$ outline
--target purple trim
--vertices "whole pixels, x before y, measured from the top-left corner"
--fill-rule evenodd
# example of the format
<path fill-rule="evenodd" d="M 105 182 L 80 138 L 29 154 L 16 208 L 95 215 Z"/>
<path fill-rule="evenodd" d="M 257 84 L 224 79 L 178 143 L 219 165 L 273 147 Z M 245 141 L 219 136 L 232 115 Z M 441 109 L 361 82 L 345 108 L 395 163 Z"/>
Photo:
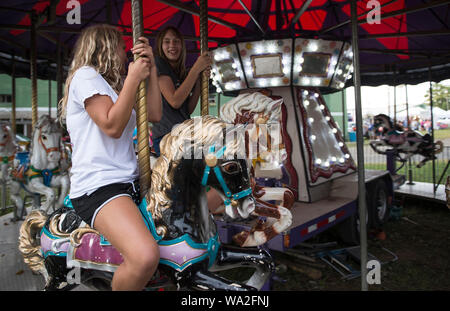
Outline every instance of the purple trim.
<path fill-rule="evenodd" d="M 100 245 L 101 239 L 99 235 L 94 233 L 85 233 L 82 237 L 80 242 L 80 246 L 74 249 L 73 259 L 76 260 L 91 262 L 98 264 L 120 265 L 123 261 L 122 255 L 116 250 L 113 246 L 109 245 L 104 246 Z"/>

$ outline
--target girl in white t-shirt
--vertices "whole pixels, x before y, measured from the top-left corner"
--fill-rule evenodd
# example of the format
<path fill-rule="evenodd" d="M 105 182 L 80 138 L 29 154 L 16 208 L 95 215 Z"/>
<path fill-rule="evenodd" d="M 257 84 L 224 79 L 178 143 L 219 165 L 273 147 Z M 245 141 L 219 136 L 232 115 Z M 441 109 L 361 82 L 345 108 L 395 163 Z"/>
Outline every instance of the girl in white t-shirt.
<path fill-rule="evenodd" d="M 72 159 L 70 199 L 77 213 L 84 221 L 97 230 L 122 254 L 123 262 L 115 271 L 112 283 L 112 290 L 142 290 L 155 271 L 159 261 L 159 247 L 144 222 L 136 204 L 139 194 L 139 190 L 135 181 L 138 176 L 138 168 L 133 146 L 132 133 L 136 125 L 135 109 L 136 94 L 139 83 L 147 79 L 147 101 L 148 121 L 159 122 L 162 113 L 160 93 L 156 68 L 152 51 L 147 38 L 138 38 L 142 43 L 136 45 L 131 52 L 142 56 L 128 66 L 128 73 L 123 81 L 122 77 L 126 72 L 127 55 L 121 33 L 114 27 L 107 25 L 96 25 L 84 29 L 75 46 L 74 57 L 66 80 L 64 97 L 61 101 L 61 117 L 65 117 L 73 149 Z"/>

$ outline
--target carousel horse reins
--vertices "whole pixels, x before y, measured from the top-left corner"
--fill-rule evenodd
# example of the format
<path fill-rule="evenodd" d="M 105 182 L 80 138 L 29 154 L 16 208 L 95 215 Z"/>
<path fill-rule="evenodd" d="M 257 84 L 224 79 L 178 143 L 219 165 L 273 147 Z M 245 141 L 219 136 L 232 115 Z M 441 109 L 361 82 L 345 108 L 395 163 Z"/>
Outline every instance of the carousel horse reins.
<path fill-rule="evenodd" d="M 209 146 L 209 153 L 205 157 L 206 166 L 203 175 L 202 182 L 201 185 L 206 186 L 209 174 L 212 167 L 216 177 L 220 184 L 224 193 L 227 198 L 224 201 L 226 208 L 236 205 L 236 200 L 243 198 L 250 195 L 252 191 L 251 187 L 234 194 L 232 194 L 225 182 L 220 169 L 217 165 L 217 158 L 222 157 L 226 149 L 226 146 L 224 146 L 214 154 L 215 146 Z"/>

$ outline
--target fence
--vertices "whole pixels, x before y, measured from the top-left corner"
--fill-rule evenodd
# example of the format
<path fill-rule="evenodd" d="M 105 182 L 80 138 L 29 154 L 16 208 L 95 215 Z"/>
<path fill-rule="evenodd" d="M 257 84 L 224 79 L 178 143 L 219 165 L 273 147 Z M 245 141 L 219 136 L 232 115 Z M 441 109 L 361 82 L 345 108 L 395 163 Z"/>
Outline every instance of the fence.
<path fill-rule="evenodd" d="M 422 161 L 423 157 L 419 155 L 412 156 L 410 160 L 404 164 L 398 161 L 396 163 L 397 174 L 405 175 L 407 180 L 407 181 L 418 182 L 423 182 L 439 184 L 445 184 L 446 180 L 446 176 L 450 174 L 450 167 L 447 168 L 450 158 L 450 146 L 444 146 L 443 151 L 440 153 L 436 154 L 434 181 L 433 180 L 433 161 L 428 161 L 425 165 L 417 169 L 417 165 Z M 368 144 L 364 144 L 364 163 L 365 169 L 378 170 L 386 170 L 387 166 L 386 155 L 377 154 Z M 350 145 L 349 148 L 350 152 L 355 160 L 357 162 L 356 145 Z"/>

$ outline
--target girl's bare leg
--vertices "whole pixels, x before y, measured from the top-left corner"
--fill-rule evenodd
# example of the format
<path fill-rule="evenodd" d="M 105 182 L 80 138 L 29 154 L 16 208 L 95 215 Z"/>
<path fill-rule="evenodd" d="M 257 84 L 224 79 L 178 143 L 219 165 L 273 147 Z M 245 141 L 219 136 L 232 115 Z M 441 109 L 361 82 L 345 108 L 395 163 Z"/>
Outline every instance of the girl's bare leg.
<path fill-rule="evenodd" d="M 112 282 L 112 290 L 142 290 L 156 270 L 159 260 L 159 247 L 145 224 L 137 207 L 130 197 L 126 196 L 122 196 L 115 199 L 108 203 L 100 210 L 95 219 L 94 227 L 122 254 L 124 261 L 117 269 L 114 274 Z"/>

